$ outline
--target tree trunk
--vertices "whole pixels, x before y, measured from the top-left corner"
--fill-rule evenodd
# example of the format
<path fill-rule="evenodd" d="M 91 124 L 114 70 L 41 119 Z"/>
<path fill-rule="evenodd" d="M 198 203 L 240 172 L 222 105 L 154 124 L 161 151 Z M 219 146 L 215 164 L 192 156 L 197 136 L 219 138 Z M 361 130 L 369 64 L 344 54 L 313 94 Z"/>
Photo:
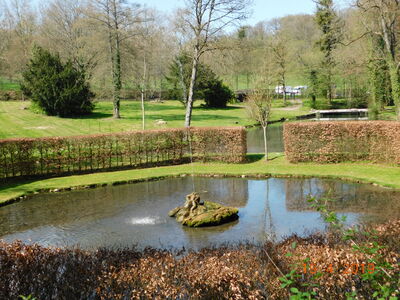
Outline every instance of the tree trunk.
<path fill-rule="evenodd" d="M 190 127 L 191 123 L 191 117 L 192 115 L 193 103 L 194 87 L 197 73 L 197 69 L 199 58 L 199 50 L 197 46 L 196 45 L 194 52 L 193 61 L 192 72 L 190 82 L 188 97 L 186 105 L 185 126 L 186 127 Z"/>
<path fill-rule="evenodd" d="M 400 121 L 400 80 L 396 63 L 395 62 L 391 56 L 388 56 L 388 62 L 390 75 L 392 92 L 392 96 L 394 101 L 396 112 L 397 120 L 399 120 Z"/>
<path fill-rule="evenodd" d="M 283 83 L 283 102 L 284 106 L 287 106 L 287 102 L 286 91 L 286 86 L 284 81 Z"/>
<path fill-rule="evenodd" d="M 178 62 L 180 77 L 180 83 L 182 90 L 182 98 L 183 102 L 185 105 L 186 106 L 188 99 L 186 85 L 184 81 L 183 66 L 181 61 L 179 57 L 178 56 L 177 64 Z"/>
<path fill-rule="evenodd" d="M 265 160 L 266 161 L 268 161 L 268 152 L 267 137 L 267 126 L 263 126 L 263 130 L 264 142 Z"/>
<path fill-rule="evenodd" d="M 144 102 L 145 98 L 146 80 L 146 67 L 147 69 L 146 62 L 146 55 L 144 52 L 143 67 L 143 77 L 141 93 L 141 100 L 142 118 L 142 130 L 145 130 L 145 104 Z"/>

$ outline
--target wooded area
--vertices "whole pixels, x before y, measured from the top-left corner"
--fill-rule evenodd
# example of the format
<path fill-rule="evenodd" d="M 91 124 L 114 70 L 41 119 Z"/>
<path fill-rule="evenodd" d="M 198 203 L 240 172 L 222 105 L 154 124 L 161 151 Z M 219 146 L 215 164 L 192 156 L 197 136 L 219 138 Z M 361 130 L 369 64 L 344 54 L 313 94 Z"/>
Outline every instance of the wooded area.
<path fill-rule="evenodd" d="M 0 3 L 0 81 L 19 82 L 32 54 L 33 45 L 38 45 L 54 53 L 58 53 L 63 61 L 71 60 L 77 68 L 84 68 L 98 99 L 114 99 L 114 116 L 118 118 L 121 97 L 129 91 L 136 96 L 141 94 L 144 99 L 155 98 L 171 98 L 169 91 L 175 88 L 179 91 L 189 113 L 195 87 L 194 81 L 199 63 L 206 65 L 233 90 L 252 89 L 256 87 L 267 57 L 273 71 L 273 86 L 301 85 L 308 86 L 309 97 L 325 97 L 329 103 L 335 98 L 346 98 L 352 107 L 369 107 L 377 113 L 388 105 L 396 105 L 398 116 L 400 99 L 398 43 L 400 8 L 399 1 L 385 0 L 356 0 L 351 7 L 338 10 L 332 0 L 317 0 L 315 15 L 293 15 L 259 23 L 253 26 L 246 26 L 245 20 L 251 8 L 251 2 L 186 0 L 184 7 L 169 15 L 163 12 L 122 0 L 55 0 L 49 1 L 5 0 Z M 172 64 L 177 64 L 182 76 L 190 78 L 189 87 L 170 80 Z M 187 56 L 192 69 L 189 75 L 184 74 L 181 58 Z"/>

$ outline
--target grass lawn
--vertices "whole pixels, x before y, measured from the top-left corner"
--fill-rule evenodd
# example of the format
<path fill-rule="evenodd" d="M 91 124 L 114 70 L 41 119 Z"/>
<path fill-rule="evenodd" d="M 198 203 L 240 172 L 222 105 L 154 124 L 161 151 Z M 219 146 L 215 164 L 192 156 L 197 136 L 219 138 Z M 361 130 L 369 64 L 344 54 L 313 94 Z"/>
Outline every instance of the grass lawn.
<path fill-rule="evenodd" d="M 0 78 L 0 92 L 1 90 L 6 91 L 18 91 L 20 90 L 20 86 L 19 83 L 7 80 L 8 79 Z"/>
<path fill-rule="evenodd" d="M 287 162 L 283 154 L 276 153 L 271 155 L 271 160 L 267 163 L 262 159 L 262 155 L 249 155 L 249 163 L 241 164 L 210 163 L 206 164 L 198 163 L 193 163 L 193 174 L 200 174 L 241 175 L 301 176 L 334 178 L 348 180 L 358 181 L 368 183 L 374 183 L 383 186 L 393 188 L 400 189 L 400 167 L 393 166 L 364 163 L 316 164 L 312 163 L 294 164 Z M 55 178 L 38 180 L 26 182 L 17 182 L 4 184 L 0 185 L 0 203 L 4 203 L 12 199 L 40 190 L 61 189 L 73 187 L 82 187 L 90 185 L 97 185 L 112 184 L 118 182 L 137 181 L 170 176 L 177 176 L 192 173 L 192 167 L 189 165 L 174 166 L 118 171 Z"/>
<path fill-rule="evenodd" d="M 94 113 L 90 116 L 78 118 L 65 118 L 51 117 L 41 114 L 36 113 L 28 109 L 31 102 L 0 101 L 0 139 L 8 138 L 29 137 L 60 136 L 79 135 L 128 131 L 141 129 L 141 116 L 140 103 L 137 101 L 123 101 L 121 104 L 121 119 L 113 119 L 112 114 L 112 102 L 97 102 Z M 201 102 L 196 102 L 194 107 L 192 125 L 197 127 L 212 126 L 242 126 L 254 124 L 248 117 L 246 110 L 242 104 L 232 105 L 225 109 L 206 109 L 200 107 Z M 181 103 L 177 101 L 166 101 L 162 103 L 146 103 L 146 129 L 150 129 L 168 127 L 182 127 L 184 123 L 184 118 L 185 110 Z M 274 110 L 272 116 L 272 120 L 278 120 L 282 118 L 292 118 L 309 112 L 309 108 L 301 106 L 290 109 L 290 107 L 283 108 L 279 100 L 274 103 Z M 157 126 L 154 122 L 159 119 L 167 120 L 167 125 Z"/>

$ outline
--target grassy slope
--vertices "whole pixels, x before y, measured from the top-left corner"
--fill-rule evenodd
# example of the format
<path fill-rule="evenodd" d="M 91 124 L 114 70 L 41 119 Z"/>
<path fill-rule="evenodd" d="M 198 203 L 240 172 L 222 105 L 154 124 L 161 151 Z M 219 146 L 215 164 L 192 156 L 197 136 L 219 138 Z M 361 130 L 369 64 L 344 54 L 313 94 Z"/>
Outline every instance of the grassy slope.
<path fill-rule="evenodd" d="M 82 118 L 66 118 L 50 117 L 40 114 L 35 113 L 25 108 L 29 106 L 29 102 L 6 102 L 0 101 L 0 139 L 8 138 L 23 137 L 64 136 L 128 131 L 141 129 L 141 111 L 139 102 L 126 101 L 121 103 L 121 112 L 122 118 L 118 120 L 112 118 L 112 102 L 97 102 L 95 112 L 90 116 Z M 240 105 L 230 106 L 226 109 L 206 109 L 199 107 L 200 102 L 196 102 L 196 106 L 193 112 L 193 126 L 241 126 L 253 124 L 254 122 L 248 119 L 247 113 L 244 107 Z M 177 101 L 166 101 L 163 103 L 146 103 L 147 129 L 154 128 L 161 128 L 155 124 L 155 120 L 162 119 L 168 122 L 166 127 L 182 127 L 184 123 L 184 109 L 181 103 Z M 277 120 L 284 117 L 288 118 L 307 113 L 310 109 L 301 107 L 300 109 L 292 110 L 285 110 L 279 107 L 281 102 L 277 101 L 276 107 L 272 116 L 272 120 Z"/>
<path fill-rule="evenodd" d="M 280 176 L 304 176 L 338 178 L 378 184 L 383 186 L 400 189 L 400 168 L 394 166 L 370 164 L 366 163 L 346 163 L 322 165 L 309 163 L 310 164 L 292 164 L 287 162 L 282 154 L 274 154 L 271 161 L 266 164 L 261 155 L 252 155 L 248 158 L 253 161 L 245 164 L 227 164 L 219 163 L 207 164 L 195 163 L 193 166 L 193 174 L 200 174 L 246 175 L 256 175 L 260 174 Z M 192 167 L 188 165 L 181 165 L 177 166 L 173 166 L 154 168 L 130 170 L 55 178 L 27 182 L 11 183 L 0 185 L 0 203 L 5 202 L 11 199 L 33 192 L 40 190 L 59 189 L 73 187 L 80 187 L 90 185 L 111 184 L 117 182 L 135 180 L 143 180 L 160 177 L 171 176 L 192 173 Z"/>

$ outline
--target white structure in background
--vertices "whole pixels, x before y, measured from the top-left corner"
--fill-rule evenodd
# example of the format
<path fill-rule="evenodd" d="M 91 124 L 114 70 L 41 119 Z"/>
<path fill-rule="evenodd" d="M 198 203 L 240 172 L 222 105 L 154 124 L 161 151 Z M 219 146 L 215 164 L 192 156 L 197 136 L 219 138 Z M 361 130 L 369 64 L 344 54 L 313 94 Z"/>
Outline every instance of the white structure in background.
<path fill-rule="evenodd" d="M 279 95 L 283 95 L 285 91 L 287 96 L 292 94 L 292 90 L 293 90 L 291 86 L 285 86 L 285 88 L 282 86 L 276 86 L 275 89 L 275 93 Z"/>
<path fill-rule="evenodd" d="M 309 86 L 297 86 L 293 88 L 293 94 L 295 95 L 299 95 L 299 96 L 304 94 L 308 87 Z"/>

